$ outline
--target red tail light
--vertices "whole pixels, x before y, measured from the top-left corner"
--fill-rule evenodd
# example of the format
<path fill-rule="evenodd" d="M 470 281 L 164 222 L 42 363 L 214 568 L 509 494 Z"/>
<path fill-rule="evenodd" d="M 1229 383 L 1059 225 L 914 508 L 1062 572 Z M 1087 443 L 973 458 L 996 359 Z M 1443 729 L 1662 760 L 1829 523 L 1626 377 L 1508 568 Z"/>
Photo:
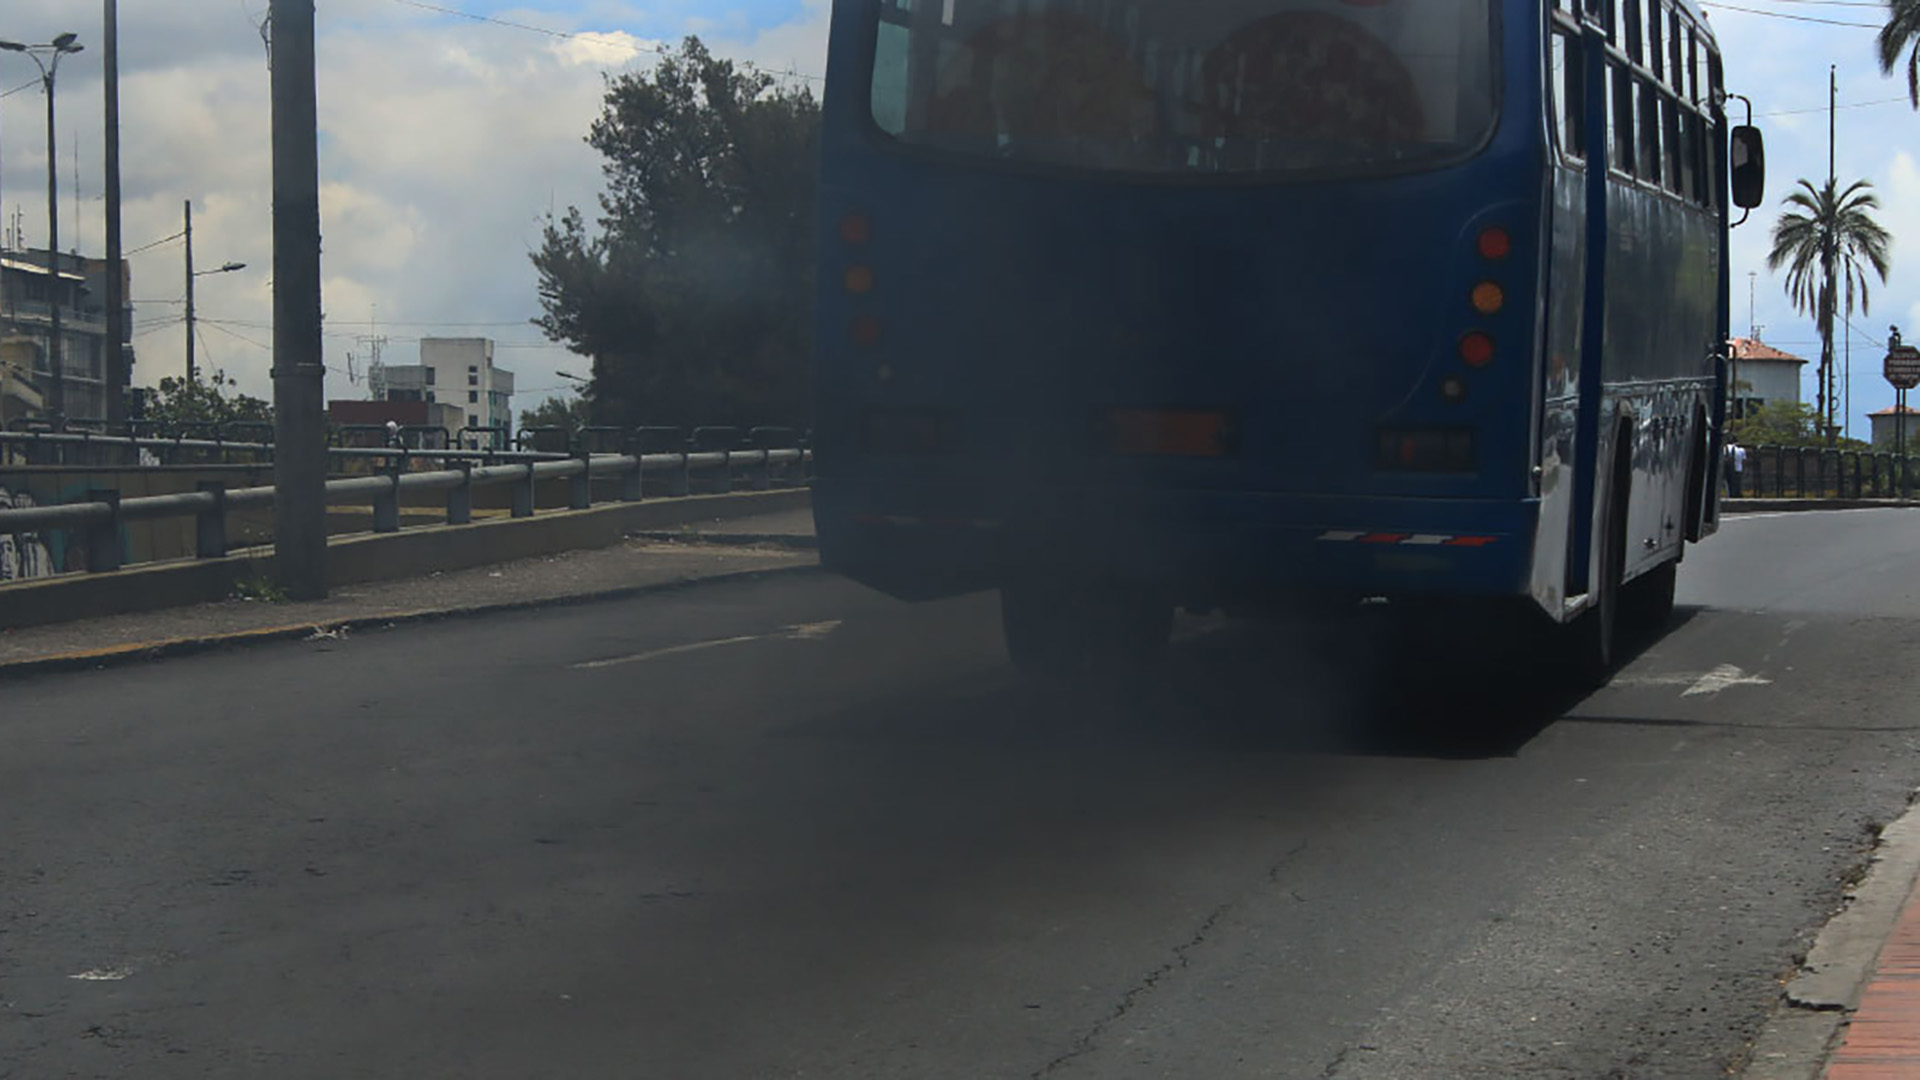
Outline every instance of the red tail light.
<path fill-rule="evenodd" d="M 1472 331 L 1462 336 L 1459 342 L 1459 353 L 1463 361 L 1469 366 L 1475 368 L 1484 368 L 1492 362 L 1495 350 L 1492 338 L 1486 333 L 1479 331 Z"/>

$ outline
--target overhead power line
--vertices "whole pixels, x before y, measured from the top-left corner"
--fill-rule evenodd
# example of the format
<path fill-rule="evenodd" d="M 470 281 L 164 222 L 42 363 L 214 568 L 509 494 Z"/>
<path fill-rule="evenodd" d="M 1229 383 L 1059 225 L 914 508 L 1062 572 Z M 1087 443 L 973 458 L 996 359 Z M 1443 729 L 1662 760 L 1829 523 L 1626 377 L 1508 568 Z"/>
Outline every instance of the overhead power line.
<path fill-rule="evenodd" d="M 184 230 L 133 249 L 123 253 L 123 257 L 130 257 L 153 249 L 177 240 L 183 239 L 185 235 Z"/>
<path fill-rule="evenodd" d="M 395 3 L 440 14 L 566 40 L 576 40 L 624 50 L 636 54 L 647 54 L 665 57 L 673 55 L 665 46 L 646 44 L 624 38 L 590 32 L 564 31 L 470 12 L 421 0 L 394 0 Z M 788 78 L 815 82 L 824 81 L 823 76 L 795 71 L 776 71 L 750 61 L 735 61 L 740 67 L 775 78 Z"/>
<path fill-rule="evenodd" d="M 13 88 L 0 93 L 0 99 L 10 97 L 40 85 L 40 79 L 34 79 Z"/>
<path fill-rule="evenodd" d="M 196 320 L 197 323 L 210 327 L 216 331 L 238 340 L 263 351 L 272 352 L 272 346 L 227 328 L 219 323 L 211 320 Z"/>
<path fill-rule="evenodd" d="M 1837 104 L 1834 108 L 1841 109 L 1853 109 L 1899 103 L 1904 104 L 1909 102 L 1909 98 L 1902 96 L 1869 101 Z M 1827 105 L 1809 108 L 1770 111 L 1755 114 L 1756 118 L 1824 113 L 1828 111 Z"/>
<path fill-rule="evenodd" d="M 1882 29 L 1882 24 L 1836 20 L 1771 11 L 1717 2 L 1710 0 L 1702 0 L 1702 6 L 1710 9 L 1732 11 L 1794 21 L 1846 27 L 1861 28 L 1877 30 Z"/>

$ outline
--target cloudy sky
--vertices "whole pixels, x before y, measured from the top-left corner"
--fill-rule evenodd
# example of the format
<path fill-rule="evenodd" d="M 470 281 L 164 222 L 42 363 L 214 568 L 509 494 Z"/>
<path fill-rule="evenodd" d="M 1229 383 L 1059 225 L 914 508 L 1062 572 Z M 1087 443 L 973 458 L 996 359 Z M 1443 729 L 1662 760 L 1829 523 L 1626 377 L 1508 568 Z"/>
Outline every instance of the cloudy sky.
<path fill-rule="evenodd" d="M 365 396 L 348 378 L 350 351 L 362 372 L 376 322 L 387 363 L 414 363 L 421 336 L 474 335 L 495 338 L 498 362 L 518 374 L 519 409 L 566 385 L 555 369 L 585 373 L 585 365 L 526 322 L 539 311 L 528 257 L 549 207 L 592 206 L 600 185 L 599 160 L 581 139 L 599 110 L 603 73 L 648 68 L 659 45 L 695 31 L 725 55 L 815 76 L 824 69 L 826 0 L 559 0 L 540 8 L 487 0 L 447 0 L 430 6 L 520 24 L 521 28 L 450 15 L 407 0 L 320 0 L 317 19 L 328 394 L 333 397 Z M 246 262 L 242 272 L 199 278 L 196 289 L 202 370 L 224 368 L 249 392 L 269 396 L 271 217 L 267 63 L 260 31 L 267 0 L 120 0 L 124 233 L 128 252 L 181 231 L 183 200 L 192 199 L 196 267 Z M 88 50 L 63 62 L 58 83 L 62 246 L 98 255 L 104 245 L 99 2 L 5 0 L 0 5 L 0 39 L 45 41 L 61 31 L 77 31 Z M 44 101 L 31 60 L 0 51 L 0 93 L 21 89 L 0 101 L 0 207 L 35 247 L 46 241 Z M 183 246 L 177 240 L 131 256 L 139 384 L 149 385 L 184 368 Z"/>
<path fill-rule="evenodd" d="M 501 362 L 519 373 L 523 408 L 563 381 L 553 373 L 581 364 L 525 322 L 538 311 L 527 256 L 549 207 L 590 206 L 599 186 L 598 160 L 580 139 L 597 112 L 604 72 L 648 67 L 654 46 L 697 31 L 725 55 L 812 75 L 824 69 L 826 0 L 551 0 L 531 5 L 489 0 L 320 0 L 318 19 L 329 394 L 360 396 L 347 377 L 349 351 L 365 358 L 376 319 L 389 363 L 410 363 L 421 335 L 483 334 L 499 341 Z M 235 374 L 250 393 L 268 393 L 270 218 L 266 57 L 258 30 L 267 0 L 121 0 L 125 227 L 128 250 L 179 232 L 182 199 L 194 200 L 197 265 L 245 261 L 249 270 L 199 281 L 203 363 Z M 1896 235 L 1892 280 L 1876 292 L 1872 316 L 1855 316 L 1853 422 L 1892 401 L 1878 374 L 1879 345 L 1890 322 L 1920 334 L 1920 119 L 1904 102 L 1904 80 L 1881 77 L 1872 50 L 1881 10 L 1872 0 L 1737 0 L 1708 7 L 1726 57 L 1729 89 L 1752 97 L 1769 140 L 1770 205 L 1733 234 L 1736 333 L 1748 326 L 1747 273 L 1757 273 L 1753 318 L 1767 341 L 1811 358 L 1819 352 L 1811 322 L 1793 311 L 1763 260 L 1777 201 L 1797 177 L 1823 178 L 1827 164 L 1827 72 L 1838 65 L 1838 176 L 1871 180 L 1885 204 L 1881 219 Z M 41 40 L 72 29 L 91 47 L 62 70 L 59 95 L 64 245 L 101 249 L 99 4 L 72 0 L 4 0 L 0 38 Z M 139 359 L 135 382 L 149 384 L 182 368 L 181 247 L 174 241 L 133 256 Z M 9 223 L 18 208 L 29 244 L 44 242 L 44 101 L 32 87 L 0 100 L 0 204 Z M 34 81 L 30 61 L 0 52 L 0 93 Z M 433 7 L 519 24 L 478 21 Z"/>

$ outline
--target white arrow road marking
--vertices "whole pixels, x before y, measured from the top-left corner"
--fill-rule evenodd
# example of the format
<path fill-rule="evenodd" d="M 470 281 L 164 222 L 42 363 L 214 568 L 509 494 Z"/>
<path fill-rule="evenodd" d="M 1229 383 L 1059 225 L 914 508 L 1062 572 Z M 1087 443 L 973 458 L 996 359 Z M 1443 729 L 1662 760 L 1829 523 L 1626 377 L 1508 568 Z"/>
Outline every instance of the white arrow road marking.
<path fill-rule="evenodd" d="M 778 633 L 770 634 L 738 636 L 666 647 L 627 656 L 575 663 L 571 666 L 577 670 L 595 670 L 646 662 L 667 657 L 766 640 L 789 640 L 804 641 L 821 640 L 829 636 L 843 624 L 838 620 L 788 626 Z"/>
<path fill-rule="evenodd" d="M 1722 665 L 1701 677 L 1683 693 L 1682 697 L 1716 694 L 1733 686 L 1750 685 L 1754 686 L 1771 685 L 1772 679 L 1751 675 L 1735 665 Z"/>
<path fill-rule="evenodd" d="M 1747 685 L 1756 686 L 1771 685 L 1772 679 L 1751 674 L 1734 665 L 1722 665 L 1704 674 L 1695 672 L 1648 675 L 1626 676 L 1614 680 L 1614 685 L 1624 687 L 1684 686 L 1683 697 L 1716 694 L 1731 687 Z"/>

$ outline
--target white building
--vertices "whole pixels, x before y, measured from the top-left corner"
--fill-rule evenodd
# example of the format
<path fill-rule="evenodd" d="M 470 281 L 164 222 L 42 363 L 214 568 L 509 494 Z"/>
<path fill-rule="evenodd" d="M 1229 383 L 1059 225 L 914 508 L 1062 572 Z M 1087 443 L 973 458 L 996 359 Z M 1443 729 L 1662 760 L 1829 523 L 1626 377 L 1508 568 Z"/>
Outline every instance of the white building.
<path fill-rule="evenodd" d="M 1734 338 L 1731 344 L 1732 369 L 1729 376 L 1737 384 L 1730 415 L 1737 418 L 1746 416 L 1766 405 L 1777 402 L 1799 403 L 1800 397 L 1801 369 L 1808 361 L 1751 338 Z"/>
<path fill-rule="evenodd" d="M 1905 410 L 1904 426 L 1900 423 L 1901 413 L 1894 406 L 1869 414 L 1872 447 L 1877 450 L 1890 451 L 1895 448 L 1897 439 L 1903 434 L 1906 445 L 1910 452 L 1914 450 L 1916 441 L 1920 441 L 1920 411 L 1908 405 Z"/>
<path fill-rule="evenodd" d="M 385 367 L 385 399 L 391 401 L 424 401 L 428 404 L 458 409 L 462 427 L 498 429 L 493 440 L 503 447 L 510 439 L 514 422 L 510 399 L 514 392 L 514 373 L 494 366 L 494 342 L 485 338 L 424 338 L 420 344 L 420 364 Z M 458 430 L 448 432 L 457 437 Z"/>

